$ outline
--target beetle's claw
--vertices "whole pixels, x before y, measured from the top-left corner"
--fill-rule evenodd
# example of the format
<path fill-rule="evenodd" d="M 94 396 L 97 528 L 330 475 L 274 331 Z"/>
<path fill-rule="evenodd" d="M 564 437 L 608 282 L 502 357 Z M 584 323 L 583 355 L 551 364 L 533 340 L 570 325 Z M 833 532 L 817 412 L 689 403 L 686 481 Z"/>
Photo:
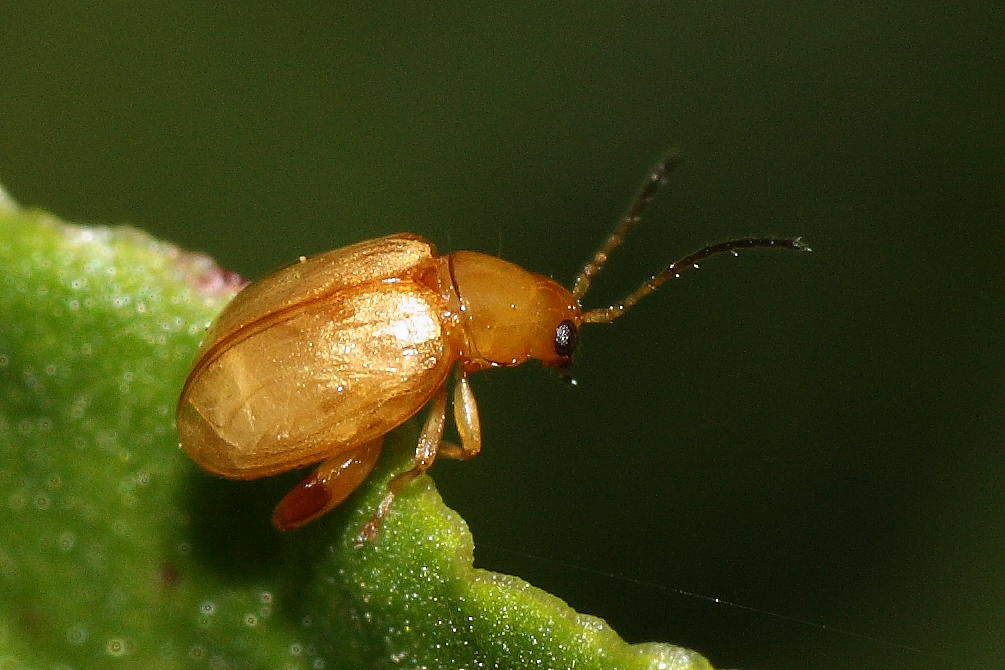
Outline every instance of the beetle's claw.
<path fill-rule="evenodd" d="M 360 549 L 368 543 L 374 541 L 377 537 L 380 523 L 375 519 L 373 518 L 362 526 L 354 541 L 354 546 L 356 549 Z"/>
<path fill-rule="evenodd" d="M 396 493 L 392 490 L 388 490 L 384 497 L 381 501 L 373 515 L 361 528 L 354 541 L 354 545 L 357 549 L 363 547 L 366 543 L 376 540 L 383 521 L 390 509 Z"/>

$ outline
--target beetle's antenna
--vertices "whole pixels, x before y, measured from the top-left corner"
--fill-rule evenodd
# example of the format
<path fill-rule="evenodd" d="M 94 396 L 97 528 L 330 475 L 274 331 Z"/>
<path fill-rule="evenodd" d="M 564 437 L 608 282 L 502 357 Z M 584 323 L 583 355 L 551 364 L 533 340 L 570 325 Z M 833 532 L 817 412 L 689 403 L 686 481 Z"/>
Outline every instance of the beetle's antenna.
<path fill-rule="evenodd" d="M 626 213 L 606 240 L 590 261 L 580 271 L 573 284 L 572 294 L 578 299 L 582 298 L 589 289 L 592 279 L 605 265 L 611 253 L 623 243 L 624 239 L 638 223 L 654 196 L 660 185 L 666 181 L 667 174 L 679 161 L 679 153 L 671 152 L 660 161 L 652 171 Z"/>
<path fill-rule="evenodd" d="M 679 278 L 681 272 L 689 268 L 698 268 L 698 262 L 710 256 L 724 252 L 731 252 L 734 256 L 738 255 L 738 249 L 757 247 L 782 248 L 808 252 L 812 250 L 799 238 L 773 238 L 751 237 L 722 242 L 705 247 L 668 265 L 664 270 L 644 283 L 621 302 L 609 307 L 590 310 L 581 315 L 584 323 L 608 323 L 619 317 L 644 298 L 655 291 L 669 280 Z"/>

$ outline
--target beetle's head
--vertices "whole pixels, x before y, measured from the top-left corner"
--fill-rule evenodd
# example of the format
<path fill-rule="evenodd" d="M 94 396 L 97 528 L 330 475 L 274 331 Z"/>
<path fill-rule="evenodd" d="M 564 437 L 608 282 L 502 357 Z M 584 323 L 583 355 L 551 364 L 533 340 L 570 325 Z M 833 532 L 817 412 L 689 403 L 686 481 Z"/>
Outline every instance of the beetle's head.
<path fill-rule="evenodd" d="M 552 367 L 564 367 L 570 364 L 578 338 L 578 330 L 582 320 L 579 303 L 568 290 L 546 277 L 525 270 L 514 264 L 492 256 L 474 252 L 457 252 L 450 255 L 451 277 L 461 302 L 461 315 L 466 333 L 466 350 L 463 357 L 465 370 L 470 371 L 492 367 L 513 366 L 532 358 Z"/>

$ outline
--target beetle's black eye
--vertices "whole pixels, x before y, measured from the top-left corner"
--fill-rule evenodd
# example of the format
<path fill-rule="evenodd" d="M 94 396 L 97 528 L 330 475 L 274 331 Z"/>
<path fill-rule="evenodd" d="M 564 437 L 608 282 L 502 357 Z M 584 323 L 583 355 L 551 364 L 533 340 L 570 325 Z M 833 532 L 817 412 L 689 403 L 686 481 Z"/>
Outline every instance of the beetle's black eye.
<path fill-rule="evenodd" d="M 555 350 L 557 355 L 564 357 L 570 357 L 574 352 L 578 339 L 578 335 L 576 326 L 572 320 L 564 320 L 556 327 L 555 338 Z"/>

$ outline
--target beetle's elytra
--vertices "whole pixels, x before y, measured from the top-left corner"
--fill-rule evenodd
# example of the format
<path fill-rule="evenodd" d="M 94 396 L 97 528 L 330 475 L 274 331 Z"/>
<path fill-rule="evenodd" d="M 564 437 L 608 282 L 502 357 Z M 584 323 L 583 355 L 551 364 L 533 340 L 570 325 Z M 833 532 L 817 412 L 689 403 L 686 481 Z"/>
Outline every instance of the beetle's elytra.
<path fill-rule="evenodd" d="M 636 223 L 675 160 L 667 158 L 655 168 L 624 218 L 576 278 L 572 290 L 496 257 L 467 250 L 439 256 L 432 244 L 417 235 L 399 234 L 362 242 L 298 261 L 244 288 L 209 327 L 179 400 L 177 422 L 183 448 L 204 469 L 230 478 L 253 479 L 320 462 L 319 466 L 277 504 L 272 520 L 283 531 L 308 523 L 342 502 L 367 476 L 377 460 L 384 435 L 430 403 L 432 408 L 419 438 L 413 467 L 392 479 L 383 502 L 361 532 L 360 541 L 373 537 L 397 492 L 441 456 L 468 459 L 482 448 L 478 414 L 468 375 L 479 370 L 518 365 L 532 358 L 557 369 L 570 364 L 583 323 L 609 323 L 684 269 L 713 254 L 754 246 L 809 250 L 798 238 L 746 238 L 710 245 L 669 265 L 616 305 L 584 311 L 580 303 L 593 278 Z M 452 395 L 453 415 L 462 444 L 443 442 L 447 379 L 453 369 L 458 372 Z"/>

